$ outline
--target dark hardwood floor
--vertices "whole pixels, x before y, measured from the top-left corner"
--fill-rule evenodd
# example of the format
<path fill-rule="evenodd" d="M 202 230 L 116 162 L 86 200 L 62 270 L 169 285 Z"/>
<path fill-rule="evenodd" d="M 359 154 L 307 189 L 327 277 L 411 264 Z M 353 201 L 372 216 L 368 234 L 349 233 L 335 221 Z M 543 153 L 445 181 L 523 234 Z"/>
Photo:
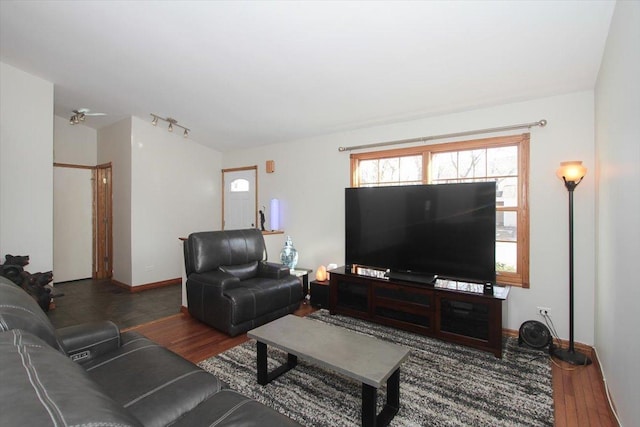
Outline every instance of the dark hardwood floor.
<path fill-rule="evenodd" d="M 597 360 L 592 365 L 576 368 L 562 362 L 552 364 L 554 404 L 555 410 L 555 425 L 559 427 L 571 426 L 582 427 L 606 427 L 618 425 L 609 407 Z M 232 338 L 198 321 L 186 314 L 177 314 L 169 317 L 131 328 L 195 363 L 225 351 L 248 340 L 245 334 Z M 302 305 L 295 315 L 304 316 L 316 310 L 307 305 Z"/>
<path fill-rule="evenodd" d="M 55 309 L 50 309 L 47 314 L 53 325 L 57 328 L 93 321 L 110 320 L 117 324 L 121 329 L 138 325 L 179 313 L 182 299 L 181 285 L 173 285 L 134 293 L 115 285 L 108 279 L 100 280 L 86 279 L 55 284 L 53 294 L 62 296 L 54 297 Z"/>

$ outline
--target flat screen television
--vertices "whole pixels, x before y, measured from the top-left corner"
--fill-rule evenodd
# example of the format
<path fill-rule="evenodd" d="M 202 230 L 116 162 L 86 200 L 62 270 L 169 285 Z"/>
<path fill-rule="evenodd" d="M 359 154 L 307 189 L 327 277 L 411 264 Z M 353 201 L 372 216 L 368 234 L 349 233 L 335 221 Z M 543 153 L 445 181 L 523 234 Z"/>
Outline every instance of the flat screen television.
<path fill-rule="evenodd" d="M 425 277 L 440 277 L 453 280 L 495 284 L 496 194 L 496 182 L 345 188 L 346 228 L 346 263 L 347 267 L 358 266 L 387 270 L 409 280 L 413 277 L 423 282 Z"/>

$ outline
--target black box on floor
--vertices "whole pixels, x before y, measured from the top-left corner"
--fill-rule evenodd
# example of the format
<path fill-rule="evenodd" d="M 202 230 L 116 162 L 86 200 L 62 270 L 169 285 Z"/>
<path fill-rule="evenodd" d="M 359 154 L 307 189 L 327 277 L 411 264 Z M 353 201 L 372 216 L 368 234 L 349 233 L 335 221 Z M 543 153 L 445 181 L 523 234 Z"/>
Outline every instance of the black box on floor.
<path fill-rule="evenodd" d="M 313 307 L 329 309 L 329 281 L 319 281 L 315 280 L 310 282 L 310 295 L 311 297 L 310 302 Z"/>

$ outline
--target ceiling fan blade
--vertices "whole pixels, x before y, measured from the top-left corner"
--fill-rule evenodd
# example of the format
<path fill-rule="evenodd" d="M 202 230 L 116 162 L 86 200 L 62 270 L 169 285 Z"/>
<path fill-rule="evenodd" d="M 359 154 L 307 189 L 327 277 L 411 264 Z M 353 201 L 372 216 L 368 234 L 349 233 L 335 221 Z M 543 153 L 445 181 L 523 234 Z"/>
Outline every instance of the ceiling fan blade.
<path fill-rule="evenodd" d="M 90 112 L 91 110 L 87 108 L 79 108 L 81 109 L 73 110 L 72 110 L 75 114 L 87 116 L 101 116 L 108 115 L 105 113 L 92 113 Z"/>

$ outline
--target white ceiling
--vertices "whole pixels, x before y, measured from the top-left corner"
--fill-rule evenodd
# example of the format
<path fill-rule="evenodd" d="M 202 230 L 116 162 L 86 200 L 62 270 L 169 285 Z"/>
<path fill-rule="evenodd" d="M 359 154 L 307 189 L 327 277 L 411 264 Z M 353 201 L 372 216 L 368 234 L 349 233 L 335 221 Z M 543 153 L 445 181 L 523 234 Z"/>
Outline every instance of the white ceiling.
<path fill-rule="evenodd" d="M 85 124 L 98 128 L 131 115 L 151 121 L 150 113 L 173 117 L 192 130 L 190 137 L 200 143 L 226 151 L 485 106 L 594 88 L 615 3 L 611 1 L 512 1 L 336 2 L 74 1 L 26 1 L 0 0 L 0 60 L 54 83 L 55 113 L 67 118 L 73 109 L 85 107 L 109 116 L 88 118 Z"/>

